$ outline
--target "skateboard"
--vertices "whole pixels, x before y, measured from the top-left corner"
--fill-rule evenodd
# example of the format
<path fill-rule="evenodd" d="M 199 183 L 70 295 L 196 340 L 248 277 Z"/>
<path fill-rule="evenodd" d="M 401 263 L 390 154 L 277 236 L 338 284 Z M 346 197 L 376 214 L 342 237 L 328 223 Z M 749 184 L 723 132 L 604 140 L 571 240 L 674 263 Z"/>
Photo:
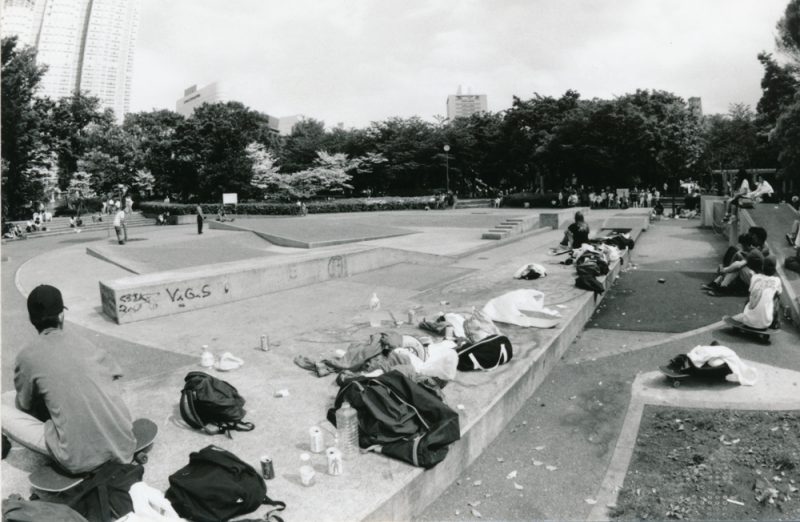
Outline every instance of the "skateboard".
<path fill-rule="evenodd" d="M 763 343 L 770 343 L 770 332 L 766 329 L 757 329 L 748 326 L 730 316 L 724 316 L 722 320 L 736 331 L 744 334 L 758 337 Z"/>
<path fill-rule="evenodd" d="M 87 474 L 72 475 L 63 470 L 54 463 L 51 463 L 41 467 L 29 475 L 29 483 L 35 490 L 54 493 L 59 493 L 69 490 L 82 482 Z M 137 442 L 134 452 L 133 461 L 139 464 L 145 464 L 148 459 L 147 452 L 152 447 L 158 431 L 158 426 L 151 420 L 143 418 L 133 421 L 133 432 Z"/>
<path fill-rule="evenodd" d="M 731 369 L 726 363 L 719 366 L 711 366 L 705 365 L 699 368 L 693 365 L 688 357 L 684 354 L 680 354 L 671 360 L 669 364 L 658 367 L 672 386 L 676 388 L 680 387 L 683 380 L 693 378 L 697 379 L 710 380 L 724 379 L 727 374 L 731 373 Z"/>

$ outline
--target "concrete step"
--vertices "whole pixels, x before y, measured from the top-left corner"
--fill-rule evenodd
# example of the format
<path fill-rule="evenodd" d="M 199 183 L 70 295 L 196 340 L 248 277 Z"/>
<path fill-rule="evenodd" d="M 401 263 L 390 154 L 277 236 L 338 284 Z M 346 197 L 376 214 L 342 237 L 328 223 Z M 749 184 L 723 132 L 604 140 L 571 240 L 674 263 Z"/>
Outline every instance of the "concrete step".
<path fill-rule="evenodd" d="M 501 223 L 494 228 L 499 229 L 507 229 L 512 230 L 518 228 L 519 224 L 509 224 Z"/>
<path fill-rule="evenodd" d="M 457 202 L 456 208 L 488 208 L 492 207 L 493 203 L 492 199 L 459 199 Z"/>
<path fill-rule="evenodd" d="M 104 222 L 85 225 L 79 229 L 67 227 L 62 227 L 52 228 L 48 226 L 46 231 L 33 232 L 26 234 L 26 239 L 33 239 L 79 233 L 76 231 L 86 232 L 93 232 L 107 230 L 113 231 L 113 225 L 109 222 Z M 146 218 L 126 223 L 127 228 L 135 228 L 147 226 L 155 226 L 154 220 Z"/>

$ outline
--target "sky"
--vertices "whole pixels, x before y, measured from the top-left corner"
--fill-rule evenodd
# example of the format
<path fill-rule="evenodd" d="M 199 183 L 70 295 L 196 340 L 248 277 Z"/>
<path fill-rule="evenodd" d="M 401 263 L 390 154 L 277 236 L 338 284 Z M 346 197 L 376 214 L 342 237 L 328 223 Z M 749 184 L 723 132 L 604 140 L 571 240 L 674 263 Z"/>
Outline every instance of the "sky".
<path fill-rule="evenodd" d="M 131 111 L 173 108 L 186 87 L 218 81 L 226 99 L 240 101 L 251 108 L 278 117 L 298 114 L 324 121 L 327 126 L 364 127 L 387 118 L 417 116 L 430 121 L 446 112 L 446 96 L 457 92 L 487 95 L 489 111 L 509 109 L 514 95 L 527 100 L 535 94 L 558 97 L 569 89 L 577 90 L 583 98 L 612 98 L 641 88 L 667 90 L 684 98 L 701 96 L 704 113 L 725 113 L 734 102 L 757 106 L 763 69 L 755 56 L 762 50 L 775 53 L 775 27 L 789 0 L 226 0 L 143 0 L 131 92 Z"/>

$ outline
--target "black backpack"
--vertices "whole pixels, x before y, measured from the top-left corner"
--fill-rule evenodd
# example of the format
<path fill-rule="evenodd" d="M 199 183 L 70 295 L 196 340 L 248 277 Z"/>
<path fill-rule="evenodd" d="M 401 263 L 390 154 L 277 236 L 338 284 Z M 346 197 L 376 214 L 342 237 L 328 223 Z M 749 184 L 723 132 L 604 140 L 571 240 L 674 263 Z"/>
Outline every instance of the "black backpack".
<path fill-rule="evenodd" d="M 180 402 L 180 412 L 184 421 L 195 429 L 201 429 L 211 435 L 224 433 L 231 437 L 230 430 L 249 431 L 254 429 L 254 424 L 241 421 L 247 412 L 243 407 L 246 400 L 240 396 L 236 388 L 227 382 L 202 372 L 194 371 L 186 375 Z M 216 424 L 217 431 L 209 430 L 207 424 Z"/>
<path fill-rule="evenodd" d="M 360 378 L 344 384 L 338 393 L 333 408 L 328 410 L 327 419 L 336 426 L 335 412 L 345 400 L 358 411 L 359 445 L 363 448 L 376 448 L 383 454 L 423 468 L 431 468 L 444 459 L 448 452 L 448 445 L 460 438 L 459 416 L 438 397 L 435 392 L 411 380 L 400 372 L 394 370 L 375 378 Z"/>
<path fill-rule="evenodd" d="M 490 370 L 495 368 L 510 361 L 513 355 L 512 345 L 509 339 L 503 335 L 491 335 L 478 342 L 462 346 L 456 350 L 458 354 L 458 370 L 462 371 L 485 370 Z"/>
<path fill-rule="evenodd" d="M 87 476 L 77 487 L 75 494 L 69 501 L 69 506 L 92 522 L 109 522 L 120 518 L 133 510 L 132 500 L 129 495 L 129 489 L 134 483 L 142 481 L 144 469 L 141 465 L 112 462 L 106 462 Z"/>
<path fill-rule="evenodd" d="M 181 517 L 197 522 L 214 522 L 223 521 L 255 511 L 263 504 L 276 506 L 275 512 L 285 509 L 285 503 L 271 500 L 267 495 L 267 490 L 264 480 L 254 468 L 231 453 L 217 446 L 210 445 L 197 452 L 192 452 L 187 465 L 169 476 L 169 487 L 165 495 L 175 510 Z M 281 517 L 273 516 L 276 520 L 281 521 Z"/>

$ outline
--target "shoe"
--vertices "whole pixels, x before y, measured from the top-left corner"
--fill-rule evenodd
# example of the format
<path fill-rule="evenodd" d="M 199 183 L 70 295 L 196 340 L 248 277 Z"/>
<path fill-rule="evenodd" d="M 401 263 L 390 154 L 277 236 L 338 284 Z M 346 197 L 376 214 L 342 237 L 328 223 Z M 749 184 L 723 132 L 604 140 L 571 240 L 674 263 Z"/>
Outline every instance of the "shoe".
<path fill-rule="evenodd" d="M 727 215 L 722 218 L 721 223 L 726 224 L 730 222 L 731 218 L 731 216 L 729 215 Z"/>
<path fill-rule="evenodd" d="M 785 236 L 786 239 L 790 247 L 795 245 L 795 238 L 791 236 L 793 235 L 787 233 Z"/>
<path fill-rule="evenodd" d="M 712 282 L 712 283 L 703 284 L 701 287 L 702 289 L 712 291 L 718 289 L 718 285 Z"/>

